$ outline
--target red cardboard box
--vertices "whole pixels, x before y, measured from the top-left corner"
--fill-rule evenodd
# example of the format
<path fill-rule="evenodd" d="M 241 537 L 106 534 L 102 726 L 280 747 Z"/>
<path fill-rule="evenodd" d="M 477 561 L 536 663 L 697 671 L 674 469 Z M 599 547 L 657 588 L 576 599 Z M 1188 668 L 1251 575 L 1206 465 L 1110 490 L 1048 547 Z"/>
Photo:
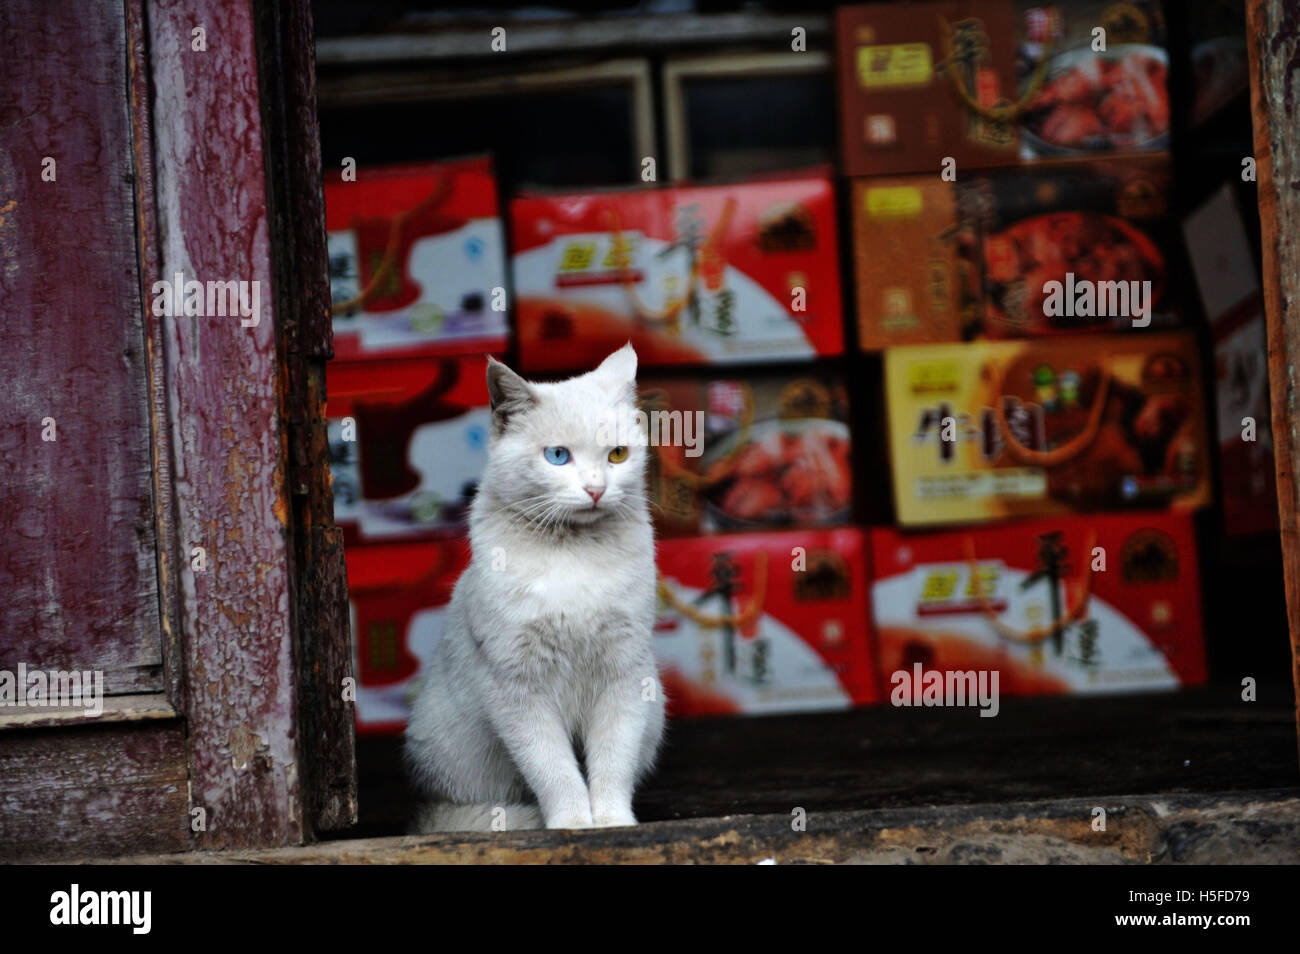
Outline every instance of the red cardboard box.
<path fill-rule="evenodd" d="M 659 542 L 660 598 L 654 644 L 671 714 L 678 716 L 750 714 L 836 709 L 878 701 L 878 685 L 869 636 L 864 537 L 857 528 L 820 531 L 757 534 L 666 540 Z"/>
<path fill-rule="evenodd" d="M 1166 151 L 1169 142 L 1168 59 L 1161 6 L 1154 0 L 1066 0 L 1054 4 L 1029 0 L 938 0 L 905 4 L 876 3 L 839 9 L 836 23 L 844 169 L 851 176 L 909 173 L 938 174 L 947 158 L 955 162 L 957 171 L 1048 159 Z"/>
<path fill-rule="evenodd" d="M 427 666 L 441 636 L 445 611 L 454 583 L 469 561 L 469 542 L 461 537 L 437 542 L 351 547 L 346 550 L 349 584 L 356 679 L 356 722 L 359 735 L 399 735 L 404 729 Z"/>
<path fill-rule="evenodd" d="M 504 350 L 508 333 L 504 244 L 491 162 L 487 157 L 455 161 L 357 169 L 355 182 L 331 180 L 325 184 L 326 212 L 336 359 L 342 361 L 381 357 L 400 357 Z"/>
<path fill-rule="evenodd" d="M 331 364 L 327 373 L 327 412 L 336 523 L 343 528 L 347 544 L 441 535 L 463 531 L 471 499 L 485 464 L 490 420 L 483 356 Z"/>
<path fill-rule="evenodd" d="M 521 366 L 524 372 L 584 371 L 630 339 L 643 366 L 710 363 L 733 364 L 840 354 L 844 348 L 833 185 L 825 175 L 726 185 L 525 197 L 511 202 L 513 279 Z"/>
<path fill-rule="evenodd" d="M 1166 689 L 1202 684 L 1206 677 L 1197 558 L 1192 520 L 1187 515 L 1154 513 L 1022 521 L 997 526 L 928 533 L 903 533 L 887 528 L 871 529 L 873 619 L 886 697 L 906 683 L 894 673 L 921 671 L 999 671 L 998 690 L 1005 695 L 1063 694 Z"/>
<path fill-rule="evenodd" d="M 664 535 L 693 535 L 720 532 L 832 526 L 852 520 L 852 469 L 848 395 L 841 376 L 823 368 L 813 375 L 769 374 L 707 379 L 641 378 L 642 409 L 647 413 L 652 441 L 649 495 L 658 530 Z"/>

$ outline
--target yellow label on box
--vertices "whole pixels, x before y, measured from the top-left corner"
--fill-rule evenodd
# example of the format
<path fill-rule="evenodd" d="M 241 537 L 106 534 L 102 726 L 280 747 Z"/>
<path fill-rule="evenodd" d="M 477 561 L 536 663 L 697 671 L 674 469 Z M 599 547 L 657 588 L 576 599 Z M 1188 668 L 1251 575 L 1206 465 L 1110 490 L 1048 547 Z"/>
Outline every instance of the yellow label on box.
<path fill-rule="evenodd" d="M 913 394 L 928 394 L 944 392 L 955 392 L 958 388 L 961 376 L 961 365 L 957 362 L 927 362 L 919 361 L 909 365 L 907 374 L 908 388 Z"/>
<path fill-rule="evenodd" d="M 858 46 L 856 60 L 859 83 L 865 89 L 885 88 L 929 84 L 934 74 L 930 47 L 923 43 L 907 43 L 903 44 Z"/>
<path fill-rule="evenodd" d="M 923 207 L 923 196 L 920 188 L 913 186 L 869 187 L 865 193 L 864 201 L 867 214 L 872 219 L 915 217 L 921 214 Z"/>
<path fill-rule="evenodd" d="M 560 271 L 576 271 L 590 269 L 595 256 L 596 247 L 594 242 L 574 242 L 567 245 L 563 252 L 560 265 Z"/>
<path fill-rule="evenodd" d="M 949 473 L 936 472 L 918 475 L 915 486 L 915 496 L 918 501 L 974 501 L 999 500 L 1011 498 L 1042 499 L 1047 495 L 1047 481 L 1044 470 L 1037 468 L 1020 468 L 992 471 L 965 471 Z"/>

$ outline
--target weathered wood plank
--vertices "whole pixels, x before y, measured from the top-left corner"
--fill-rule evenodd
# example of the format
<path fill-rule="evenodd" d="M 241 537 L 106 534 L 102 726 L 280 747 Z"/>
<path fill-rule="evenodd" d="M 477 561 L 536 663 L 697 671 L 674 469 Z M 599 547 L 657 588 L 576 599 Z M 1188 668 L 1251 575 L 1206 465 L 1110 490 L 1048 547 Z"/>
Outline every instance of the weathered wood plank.
<path fill-rule="evenodd" d="M 196 835 L 200 848 L 297 843 L 303 836 L 293 642 L 293 573 L 287 492 L 287 430 L 283 416 L 285 380 L 278 358 L 262 115 L 259 103 L 254 4 L 249 0 L 149 0 L 146 11 L 153 98 L 154 170 L 160 250 L 157 279 L 168 280 L 179 271 L 188 280 L 258 282 L 260 313 L 248 327 L 237 317 L 172 318 L 163 323 L 179 548 L 204 547 L 208 566 L 202 573 L 183 567 L 180 615 L 186 679 L 185 700 L 193 804 L 207 811 L 207 831 Z M 194 30 L 202 27 L 206 50 L 196 50 Z"/>
<path fill-rule="evenodd" d="M 805 830 L 796 830 L 789 815 L 745 816 L 650 823 L 631 828 L 581 831 L 545 831 L 342 840 L 304 847 L 261 851 L 122 858 L 125 863 L 234 864 L 660 864 L 934 864 L 975 863 L 1170 864 L 1293 863 L 1300 852 L 1300 800 L 1291 792 L 1263 792 L 1229 796 L 1140 796 L 876 811 L 808 813 Z M 1106 830 L 1097 832 L 1092 826 L 1096 806 L 1106 809 Z"/>
<path fill-rule="evenodd" d="M 347 582 L 341 532 L 334 524 L 325 410 L 325 362 L 333 353 L 319 130 L 317 124 L 311 12 L 306 0 L 260 7 L 259 58 L 267 145 L 271 245 L 278 295 L 275 303 L 283 363 L 288 379 L 284 413 L 289 424 L 291 516 L 295 577 L 293 581 L 300 736 L 300 777 L 309 829 L 332 830 L 352 825 L 357 815 L 354 706 L 344 699 L 343 686 L 352 669 Z"/>
<path fill-rule="evenodd" d="M 152 126 L 144 0 L 127 0 L 125 5 L 127 22 L 129 103 L 132 132 L 137 257 L 144 328 L 145 361 L 148 378 L 149 418 L 158 587 L 164 680 L 171 703 L 178 708 L 183 707 L 183 680 L 178 601 L 182 567 L 188 564 L 190 550 L 180 550 L 176 535 L 168 393 L 163 357 L 164 322 L 170 320 L 142 304 L 151 301 L 151 281 L 161 273 L 153 162 Z"/>
<path fill-rule="evenodd" d="M 145 351 L 134 240 L 132 135 L 128 113 L 126 29 L 121 5 L 15 0 L 0 5 L 0 90 L 0 331 L 0 521 L 6 536 L 0 555 L 0 669 L 15 670 L 18 663 L 64 670 L 102 670 L 110 693 L 158 691 L 162 686 Z"/>
<path fill-rule="evenodd" d="M 0 738 L 0 861 L 48 861 L 96 855 L 183 851 L 191 847 L 190 822 L 186 793 L 186 752 L 184 731 L 179 721 L 6 732 Z"/>
<path fill-rule="evenodd" d="M 1262 232 L 1263 284 L 1267 327 L 1270 391 L 1285 582 L 1296 701 L 1297 745 L 1300 752 L 1300 393 L 1300 245 L 1295 238 L 1300 234 L 1300 137 L 1295 133 L 1300 119 L 1300 6 L 1292 0 L 1250 0 L 1248 7 L 1248 35 L 1258 198 Z"/>
<path fill-rule="evenodd" d="M 21 706 L 0 709 L 0 730 L 99 724 L 119 722 L 130 722 L 177 718 L 178 714 L 164 693 L 105 697 L 102 710 L 98 715 L 88 713 L 85 707 L 53 707 Z"/>
<path fill-rule="evenodd" d="M 341 529 L 314 527 L 311 532 L 312 541 L 308 575 L 300 584 L 306 589 L 303 605 L 312 614 L 303 625 L 299 688 L 303 730 L 304 783 L 314 829 L 326 831 L 354 826 L 358 817 L 358 773 L 355 745 L 355 712 L 353 704 L 345 701 L 342 689 L 345 678 L 353 677 L 347 580 Z"/>

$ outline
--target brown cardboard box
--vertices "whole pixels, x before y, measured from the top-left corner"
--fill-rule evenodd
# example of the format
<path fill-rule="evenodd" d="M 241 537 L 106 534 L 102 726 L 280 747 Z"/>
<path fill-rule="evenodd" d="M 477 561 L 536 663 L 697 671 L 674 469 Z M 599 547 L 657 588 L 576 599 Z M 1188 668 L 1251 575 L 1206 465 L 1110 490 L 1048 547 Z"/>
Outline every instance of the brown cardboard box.
<path fill-rule="evenodd" d="M 1008 102 L 1015 88 L 1015 18 L 1010 4 L 970 0 L 947 0 L 912 4 L 874 4 L 840 8 L 835 16 L 844 172 L 852 176 L 926 172 L 938 174 L 943 158 L 952 157 L 959 170 L 1018 163 L 1016 131 L 1010 123 L 985 121 L 966 106 L 953 86 L 956 81 L 978 102 L 989 107 Z M 950 28 L 957 48 L 955 68 L 940 68 L 947 56 Z"/>
<path fill-rule="evenodd" d="M 859 344 L 863 350 L 873 351 L 896 345 L 957 341 L 970 336 L 962 329 L 978 325 L 982 310 L 978 271 L 960 229 L 956 184 L 932 175 L 859 179 L 852 184 L 852 222 Z"/>
<path fill-rule="evenodd" d="M 1157 0 L 1063 0 L 1054 4 L 1027 0 L 936 0 L 906 4 L 873 4 L 840 9 L 837 16 L 838 71 L 844 167 L 849 176 L 939 172 L 947 159 L 960 176 L 967 170 L 1051 159 L 1092 159 L 1115 154 L 1147 154 L 1167 150 L 1170 134 L 1164 18 Z"/>
<path fill-rule="evenodd" d="M 856 292 L 860 347 L 871 352 L 895 345 L 949 342 L 983 337 L 1008 338 L 1179 327 L 1183 313 L 1169 258 L 1178 254 L 1174 222 L 1167 216 L 1172 183 L 1168 163 L 1161 157 L 1136 157 L 996 170 L 947 183 L 932 175 L 867 179 L 854 182 L 852 197 Z M 1085 282 L 1099 291 L 1123 282 L 1126 301 L 1075 307 Z M 1137 314 L 1132 292 L 1141 291 L 1150 314 Z M 1052 297 L 1050 283 L 1059 283 L 1061 295 Z"/>

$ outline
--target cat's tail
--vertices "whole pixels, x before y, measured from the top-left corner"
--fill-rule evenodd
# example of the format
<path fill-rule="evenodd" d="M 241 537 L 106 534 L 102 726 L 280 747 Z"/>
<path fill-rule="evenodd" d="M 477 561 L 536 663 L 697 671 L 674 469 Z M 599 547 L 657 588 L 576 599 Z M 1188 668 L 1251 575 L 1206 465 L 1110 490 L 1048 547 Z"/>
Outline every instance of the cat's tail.
<path fill-rule="evenodd" d="M 544 828 L 543 818 L 538 806 L 525 804 L 462 804 L 435 801 L 422 803 L 417 812 L 412 828 L 412 833 L 419 834 L 459 831 L 487 832 Z"/>

